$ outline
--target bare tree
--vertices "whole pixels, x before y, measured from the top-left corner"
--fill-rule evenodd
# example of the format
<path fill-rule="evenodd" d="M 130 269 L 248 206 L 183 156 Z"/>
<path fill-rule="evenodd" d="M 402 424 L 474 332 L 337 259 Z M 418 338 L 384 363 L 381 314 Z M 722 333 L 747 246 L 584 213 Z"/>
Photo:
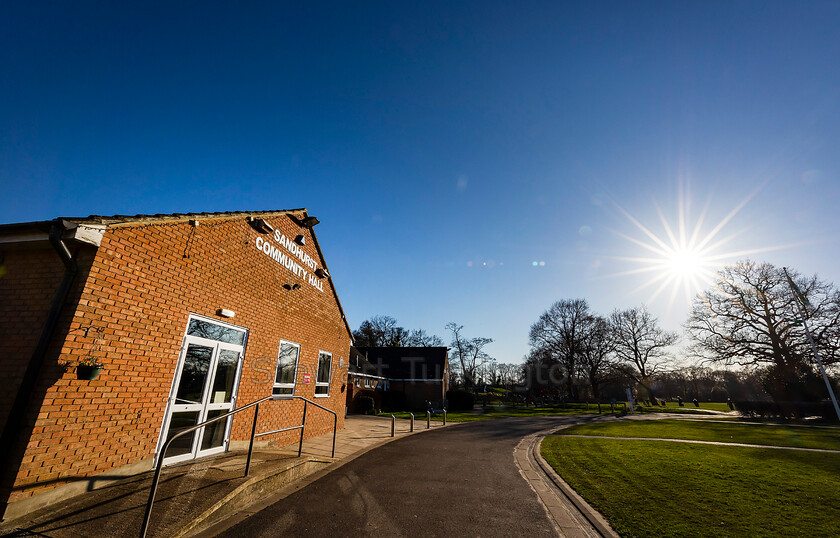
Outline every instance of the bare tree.
<path fill-rule="evenodd" d="M 708 360 L 721 364 L 759 367 L 766 366 L 765 387 L 775 397 L 785 399 L 812 399 L 818 397 L 815 392 L 820 391 L 811 362 L 811 351 L 802 326 L 795 298 L 783 270 L 772 265 L 745 260 L 724 268 L 718 274 L 714 287 L 695 299 L 687 325 L 687 329 L 695 344 L 694 348 Z M 807 321 L 824 364 L 840 364 L 840 294 L 832 284 L 820 281 L 816 276 L 804 278 L 794 271 L 789 272 L 809 305 Z"/>
<path fill-rule="evenodd" d="M 450 321 L 446 326 L 446 329 L 452 332 L 452 348 L 451 359 L 457 361 L 459 367 L 457 369 L 464 382 L 465 388 L 469 389 L 475 386 L 477 370 L 483 363 L 491 358 L 484 350 L 484 347 L 493 342 L 493 339 L 481 337 L 467 338 L 462 334 L 463 326 Z"/>
<path fill-rule="evenodd" d="M 406 331 L 397 325 L 397 320 L 392 317 L 385 315 L 376 315 L 362 323 L 357 331 L 354 331 L 354 339 L 357 346 L 364 347 L 381 347 L 392 346 L 394 341 L 398 341 Z"/>
<path fill-rule="evenodd" d="M 591 316 L 587 322 L 582 335 L 580 352 L 581 362 L 581 370 L 588 381 L 595 399 L 599 399 L 601 386 L 609 377 L 612 370 L 612 362 L 611 358 L 615 348 L 615 340 L 607 320 L 599 316 Z"/>
<path fill-rule="evenodd" d="M 423 347 L 443 347 L 444 345 L 443 339 L 436 335 L 427 334 L 425 330 L 421 329 L 411 331 L 406 341 L 406 346 Z"/>
<path fill-rule="evenodd" d="M 656 319 L 643 306 L 622 310 L 615 310 L 610 317 L 610 325 L 614 339 L 614 350 L 620 370 L 647 390 L 651 399 L 655 397 L 650 381 L 650 377 L 661 371 L 669 356 L 666 349 L 678 341 L 678 333 L 661 329 Z"/>
<path fill-rule="evenodd" d="M 498 364 L 499 380 L 498 382 L 501 386 L 509 389 L 518 384 L 522 381 L 522 364 L 503 363 Z"/>
<path fill-rule="evenodd" d="M 419 329 L 410 331 L 399 325 L 395 318 L 385 315 L 376 315 L 363 322 L 358 329 L 353 333 L 356 347 L 405 347 L 409 346 L 424 347 L 443 347 L 443 341 L 439 336 L 427 334 L 425 330 Z"/>
<path fill-rule="evenodd" d="M 532 349 L 542 349 L 562 365 L 565 371 L 568 394 L 574 399 L 578 399 L 579 395 L 574 380 L 579 368 L 579 359 L 581 351 L 584 346 L 583 339 L 592 316 L 587 301 L 582 299 L 557 301 L 545 312 L 540 317 L 531 327 L 529 335 Z"/>

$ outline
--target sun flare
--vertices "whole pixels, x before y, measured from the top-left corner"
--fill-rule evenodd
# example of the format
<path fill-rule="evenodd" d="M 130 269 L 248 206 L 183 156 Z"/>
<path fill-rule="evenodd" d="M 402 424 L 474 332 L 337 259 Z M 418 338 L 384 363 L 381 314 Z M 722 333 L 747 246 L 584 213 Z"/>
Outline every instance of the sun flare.
<path fill-rule="evenodd" d="M 656 233 L 616 203 L 615 207 L 634 225 L 637 232 L 641 232 L 642 238 L 615 230 L 614 233 L 644 251 L 644 256 L 614 256 L 615 259 L 636 264 L 635 268 L 608 276 L 620 276 L 646 274 L 651 276 L 629 293 L 633 294 L 646 290 L 651 290 L 646 302 L 651 303 L 663 294 L 669 295 L 668 308 L 673 307 L 678 296 L 682 293 L 687 303 L 691 302 L 693 296 L 713 285 L 716 272 L 726 263 L 734 262 L 737 258 L 787 247 L 779 246 L 745 250 L 729 250 L 734 239 L 748 230 L 744 229 L 724 231 L 728 224 L 761 189 L 760 186 L 732 209 L 729 213 L 710 229 L 706 222 L 711 200 L 706 203 L 695 220 L 690 218 L 690 200 L 681 183 L 678 192 L 676 219 L 669 220 L 657 204 L 653 203 L 662 231 Z"/>

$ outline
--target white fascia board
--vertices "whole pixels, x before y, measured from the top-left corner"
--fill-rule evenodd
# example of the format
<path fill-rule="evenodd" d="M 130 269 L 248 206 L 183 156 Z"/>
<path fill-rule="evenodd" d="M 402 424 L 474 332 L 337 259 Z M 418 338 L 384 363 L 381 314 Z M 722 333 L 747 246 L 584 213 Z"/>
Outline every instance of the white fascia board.
<path fill-rule="evenodd" d="M 389 378 L 390 381 L 397 382 L 441 382 L 444 380 L 442 379 L 397 379 Z"/>
<path fill-rule="evenodd" d="M 386 380 L 389 379 L 385 377 L 368 374 L 361 373 L 351 372 L 348 371 L 348 375 L 367 378 L 376 379 Z"/>
<path fill-rule="evenodd" d="M 64 234 L 64 238 L 71 239 L 98 247 L 100 246 L 103 237 L 107 227 L 103 225 L 80 224 L 75 227 Z"/>

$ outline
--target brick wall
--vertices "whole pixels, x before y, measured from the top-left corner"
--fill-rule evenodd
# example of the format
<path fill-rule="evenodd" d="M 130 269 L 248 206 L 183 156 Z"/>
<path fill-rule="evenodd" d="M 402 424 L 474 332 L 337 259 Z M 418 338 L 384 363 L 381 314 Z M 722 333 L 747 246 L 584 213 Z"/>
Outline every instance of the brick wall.
<path fill-rule="evenodd" d="M 272 234 L 260 234 L 247 224 L 244 217 L 202 220 L 196 228 L 185 222 L 109 226 L 90 268 L 56 361 L 75 362 L 91 354 L 97 333 L 102 335 L 97 355 L 107 366 L 96 381 L 78 381 L 70 370 L 46 388 L 10 500 L 14 501 L 77 478 L 92 476 L 154 455 L 187 323 L 190 312 L 221 320 L 215 313 L 220 307 L 236 312 L 235 318 L 227 321 L 249 329 L 237 401 L 239 406 L 270 394 L 279 342 L 281 338 L 301 344 L 296 394 L 313 400 L 319 350 L 333 353 L 333 374 L 328 398 L 318 398 L 317 402 L 338 412 L 339 428 L 343 427 L 344 393 L 340 357 L 347 363 L 350 341 L 328 279 L 319 280 L 325 289 L 320 291 L 257 248 L 257 236 L 277 247 Z M 303 402 L 275 401 L 261 407 L 258 432 L 299 424 Z M 321 266 L 310 231 L 300 229 L 286 216 L 267 219 L 274 228 L 292 239 L 301 232 L 307 240 L 303 250 Z M 311 408 L 307 418 L 307 437 L 331 431 L 333 415 Z M 234 419 L 231 440 L 248 438 L 252 414 L 246 412 Z M 299 290 L 285 290 L 282 285 L 300 283 Z M 290 433 L 274 441 L 292 440 L 296 433 Z M 306 371 L 312 376 L 310 384 L 302 384 Z"/>
<path fill-rule="evenodd" d="M 24 371 L 33 352 L 45 321 L 51 302 L 64 272 L 64 266 L 55 252 L 48 244 L 45 248 L 0 252 L 0 323 L 0 375 L 4 380 L 4 390 L 0 392 L 0 424 L 4 425 L 10 408 L 22 379 Z"/>

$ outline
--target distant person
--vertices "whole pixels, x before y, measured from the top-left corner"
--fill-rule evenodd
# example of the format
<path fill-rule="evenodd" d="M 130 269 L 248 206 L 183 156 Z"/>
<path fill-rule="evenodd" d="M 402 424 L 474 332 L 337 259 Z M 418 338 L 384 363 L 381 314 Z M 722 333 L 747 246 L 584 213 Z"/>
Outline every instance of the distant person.
<path fill-rule="evenodd" d="M 730 410 L 734 410 L 734 405 L 731 399 L 731 397 L 729 398 L 727 398 L 727 404 Z"/>
<path fill-rule="evenodd" d="M 678 396 L 677 399 L 679 407 L 683 407 L 684 405 L 681 396 Z"/>
<path fill-rule="evenodd" d="M 697 399 L 695 398 L 691 401 L 694 403 L 695 407 L 698 407 L 699 409 L 699 403 Z"/>

